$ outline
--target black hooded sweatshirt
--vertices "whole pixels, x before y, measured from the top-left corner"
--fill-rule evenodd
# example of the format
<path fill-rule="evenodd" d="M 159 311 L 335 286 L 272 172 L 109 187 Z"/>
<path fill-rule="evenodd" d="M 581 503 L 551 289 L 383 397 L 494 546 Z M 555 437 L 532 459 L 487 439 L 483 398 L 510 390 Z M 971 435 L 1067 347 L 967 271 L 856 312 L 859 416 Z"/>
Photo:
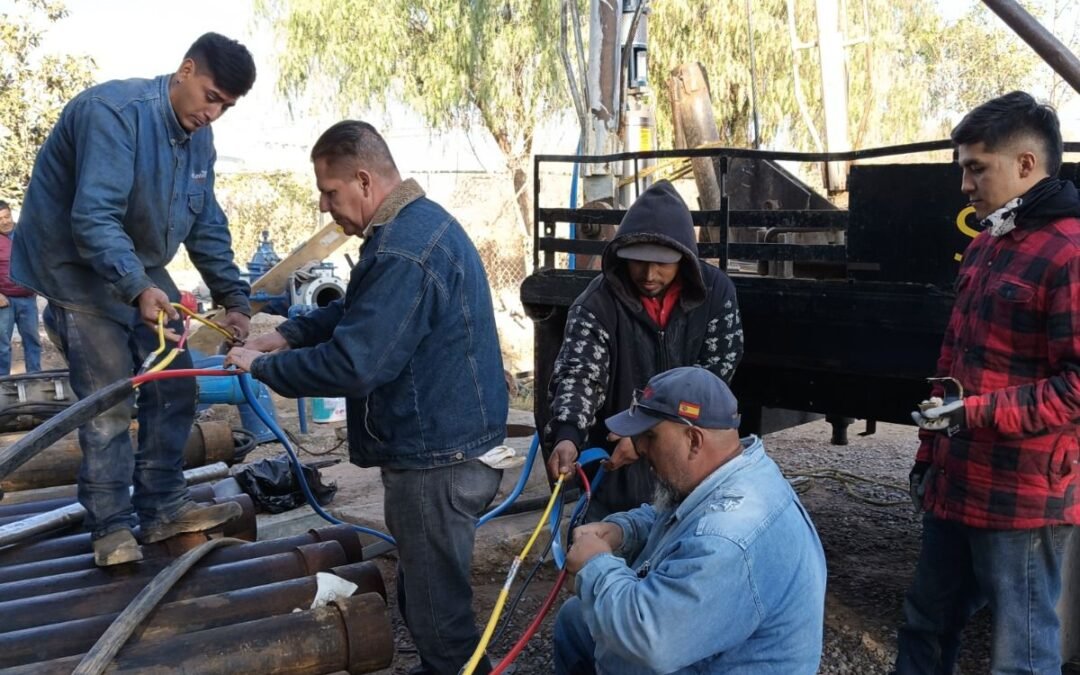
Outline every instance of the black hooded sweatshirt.
<path fill-rule="evenodd" d="M 729 383 L 743 354 L 743 332 L 733 283 L 718 267 L 699 260 L 690 210 L 669 181 L 659 181 L 642 193 L 626 213 L 613 240 L 604 249 L 601 274 L 596 277 L 571 306 L 548 393 L 551 417 L 545 433 L 548 450 L 564 439 L 572 440 L 580 450 L 600 446 L 610 451 L 614 445 L 606 440 L 605 419 L 629 407 L 635 389 L 643 388 L 654 374 L 680 366 L 704 366 Z M 627 274 L 626 261 L 615 255 L 620 248 L 641 243 L 661 244 L 683 253 L 679 271 L 683 289 L 665 328 L 661 329 L 642 305 L 639 292 Z M 590 519 L 637 507 L 652 500 L 655 478 L 646 463 L 640 461 L 607 475 L 593 500 Z"/>

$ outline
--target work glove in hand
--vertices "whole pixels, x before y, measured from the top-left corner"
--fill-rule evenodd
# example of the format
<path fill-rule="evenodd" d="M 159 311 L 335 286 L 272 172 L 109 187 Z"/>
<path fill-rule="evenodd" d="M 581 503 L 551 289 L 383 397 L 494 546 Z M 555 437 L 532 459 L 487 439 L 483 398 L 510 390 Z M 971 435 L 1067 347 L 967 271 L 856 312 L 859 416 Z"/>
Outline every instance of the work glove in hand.
<path fill-rule="evenodd" d="M 924 480 L 927 472 L 931 466 L 930 462 L 916 461 L 909 474 L 909 494 L 916 513 L 921 513 L 924 494 L 925 493 Z"/>
<path fill-rule="evenodd" d="M 966 416 L 963 399 L 920 410 L 916 410 L 911 413 L 913 421 L 922 429 L 930 431 L 946 431 L 950 437 L 966 427 Z"/>

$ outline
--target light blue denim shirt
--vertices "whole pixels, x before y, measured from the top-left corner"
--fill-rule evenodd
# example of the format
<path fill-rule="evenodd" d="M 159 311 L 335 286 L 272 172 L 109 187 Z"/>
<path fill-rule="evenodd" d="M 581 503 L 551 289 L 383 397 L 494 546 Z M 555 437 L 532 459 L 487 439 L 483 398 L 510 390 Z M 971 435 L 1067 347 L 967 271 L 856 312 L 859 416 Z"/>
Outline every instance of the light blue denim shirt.
<path fill-rule="evenodd" d="M 672 512 L 657 512 L 649 505 L 604 519 L 622 527 L 624 539 L 621 550 L 592 558 L 576 576 L 576 590 L 581 599 L 585 620 L 595 641 L 597 672 L 625 675 L 652 673 L 744 673 L 758 675 L 811 675 L 817 671 L 822 648 L 826 567 L 822 547 L 810 518 L 775 463 L 766 455 L 761 440 L 753 436 L 743 439 L 744 452 L 717 469 Z"/>
<path fill-rule="evenodd" d="M 189 134 L 178 124 L 168 95 L 170 75 L 155 78 L 111 81 L 86 89 L 69 102 L 38 154 L 13 240 L 11 275 L 14 280 L 65 306 L 110 316 L 126 322 L 131 318 L 133 300 L 153 284 L 172 294 L 175 288 L 165 269 L 183 243 L 218 305 L 248 313 L 248 287 L 234 262 L 227 222 L 214 196 L 216 154 L 210 126 Z"/>

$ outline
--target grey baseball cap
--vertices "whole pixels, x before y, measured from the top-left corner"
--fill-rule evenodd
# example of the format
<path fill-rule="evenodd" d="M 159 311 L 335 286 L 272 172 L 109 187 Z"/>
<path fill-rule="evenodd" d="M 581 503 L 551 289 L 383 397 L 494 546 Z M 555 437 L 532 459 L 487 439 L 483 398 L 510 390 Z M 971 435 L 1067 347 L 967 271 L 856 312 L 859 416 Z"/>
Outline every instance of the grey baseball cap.
<path fill-rule="evenodd" d="M 640 243 L 632 244 L 619 248 L 616 252 L 616 256 L 623 259 L 660 263 L 672 263 L 679 262 L 684 255 L 674 248 L 654 243 Z"/>
<path fill-rule="evenodd" d="M 737 400 L 725 382 L 710 371 L 700 367 L 680 367 L 655 375 L 643 390 L 636 391 L 631 406 L 626 410 L 608 418 L 605 423 L 611 432 L 624 437 L 636 436 L 665 420 L 711 429 L 738 429 L 740 421 Z"/>

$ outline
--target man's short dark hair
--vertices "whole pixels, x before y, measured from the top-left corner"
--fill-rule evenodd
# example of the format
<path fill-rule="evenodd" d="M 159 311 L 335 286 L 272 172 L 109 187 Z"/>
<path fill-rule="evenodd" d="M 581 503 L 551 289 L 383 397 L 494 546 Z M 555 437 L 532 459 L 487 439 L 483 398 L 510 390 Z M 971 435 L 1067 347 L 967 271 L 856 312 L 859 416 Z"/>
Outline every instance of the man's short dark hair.
<path fill-rule="evenodd" d="M 331 166 L 335 165 L 340 161 L 348 161 L 378 173 L 397 173 L 397 168 L 388 146 L 383 138 L 371 124 L 357 120 L 344 120 L 333 125 L 320 136 L 311 150 L 311 161 L 326 159 Z"/>
<path fill-rule="evenodd" d="M 1061 166 L 1063 149 L 1059 120 L 1055 110 L 1051 105 L 1038 103 L 1030 94 L 1020 91 L 1015 91 L 986 102 L 971 110 L 951 132 L 951 139 L 956 145 L 972 144 L 982 142 L 988 150 L 993 151 L 1005 144 L 1025 135 L 1031 135 L 1042 141 L 1045 155 L 1042 160 L 1049 176 L 1056 176 Z"/>
<path fill-rule="evenodd" d="M 6 210 L 10 210 L 10 206 L 9 205 L 6 201 L 2 200 L 0 200 L 0 211 Z"/>
<path fill-rule="evenodd" d="M 256 79 L 256 69 L 252 55 L 243 44 L 214 32 L 208 32 L 199 37 L 190 47 L 184 58 L 193 60 L 198 71 L 209 73 L 215 85 L 234 97 L 241 97 L 247 94 Z"/>

